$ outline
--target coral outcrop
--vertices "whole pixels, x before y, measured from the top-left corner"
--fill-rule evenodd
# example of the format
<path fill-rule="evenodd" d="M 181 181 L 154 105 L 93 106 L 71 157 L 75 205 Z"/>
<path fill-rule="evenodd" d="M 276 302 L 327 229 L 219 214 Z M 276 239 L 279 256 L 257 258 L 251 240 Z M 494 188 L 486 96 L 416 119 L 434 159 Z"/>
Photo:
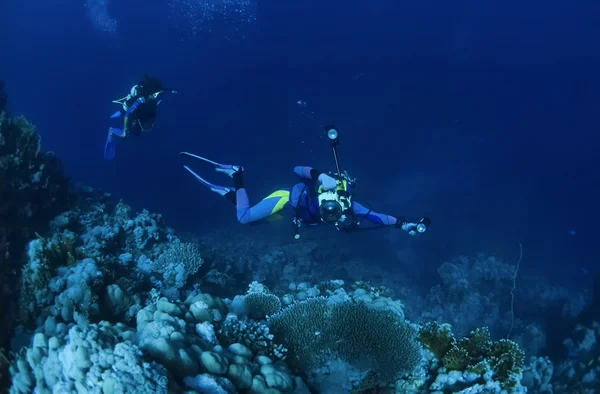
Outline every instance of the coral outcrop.
<path fill-rule="evenodd" d="M 59 161 L 53 153 L 42 151 L 40 137 L 34 126 L 23 117 L 14 117 L 6 112 L 7 97 L 3 89 L 4 84 L 0 82 L 0 268 L 0 293 L 2 300 L 0 304 L 0 346 L 6 345 L 7 334 L 12 328 L 12 320 L 6 316 L 14 315 L 18 298 L 18 289 L 15 285 L 21 276 L 21 269 L 28 241 L 35 237 L 35 233 L 46 231 L 49 220 L 71 206 L 74 196 L 70 191 L 68 178 L 64 175 Z"/>
<path fill-rule="evenodd" d="M 515 392 L 522 389 L 520 383 L 525 363 L 525 354 L 515 342 L 505 339 L 492 342 L 488 328 L 481 328 L 473 331 L 463 338 L 457 339 L 452 334 L 451 327 L 447 324 L 440 324 L 436 322 L 426 323 L 420 330 L 419 340 L 440 362 L 440 374 L 432 384 L 430 388 L 458 391 L 476 385 L 489 388 L 493 386 L 509 392 Z M 446 370 L 448 375 L 456 375 L 456 379 L 446 379 Z"/>

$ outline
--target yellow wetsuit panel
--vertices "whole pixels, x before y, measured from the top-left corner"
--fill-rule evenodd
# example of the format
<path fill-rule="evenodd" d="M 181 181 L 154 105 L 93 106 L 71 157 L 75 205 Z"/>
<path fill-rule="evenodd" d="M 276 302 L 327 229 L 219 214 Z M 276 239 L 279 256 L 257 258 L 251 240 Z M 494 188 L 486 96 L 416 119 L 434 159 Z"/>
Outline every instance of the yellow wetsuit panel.
<path fill-rule="evenodd" d="M 277 190 L 266 197 L 262 200 L 277 199 L 278 199 L 271 211 L 270 215 L 272 215 L 282 210 L 285 205 L 289 200 L 290 195 L 290 191 L 286 190 Z"/>

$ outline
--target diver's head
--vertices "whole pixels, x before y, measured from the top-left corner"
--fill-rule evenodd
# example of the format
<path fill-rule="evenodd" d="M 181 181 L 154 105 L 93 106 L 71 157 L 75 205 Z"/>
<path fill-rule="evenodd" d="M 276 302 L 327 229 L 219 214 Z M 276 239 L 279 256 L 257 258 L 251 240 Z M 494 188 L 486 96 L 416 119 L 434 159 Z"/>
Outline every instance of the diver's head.
<path fill-rule="evenodd" d="M 145 75 L 143 79 L 137 84 L 141 86 L 141 95 L 145 96 L 149 96 L 156 93 L 166 89 L 162 85 L 162 83 L 156 78 L 148 75 Z"/>

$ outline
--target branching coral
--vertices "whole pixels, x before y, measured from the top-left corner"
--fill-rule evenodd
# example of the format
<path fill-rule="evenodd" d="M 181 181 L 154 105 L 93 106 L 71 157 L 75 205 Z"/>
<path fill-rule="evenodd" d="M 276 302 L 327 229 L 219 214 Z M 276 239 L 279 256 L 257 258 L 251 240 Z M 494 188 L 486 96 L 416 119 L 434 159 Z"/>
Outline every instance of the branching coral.
<path fill-rule="evenodd" d="M 261 320 L 280 311 L 281 307 L 281 301 L 277 296 L 269 293 L 261 292 L 251 292 L 244 297 L 244 305 L 249 317 L 256 320 Z"/>
<path fill-rule="evenodd" d="M 502 388 L 510 392 L 515 389 L 521 379 L 525 358 L 525 354 L 515 342 L 505 339 L 498 341 L 492 341 L 487 328 L 479 328 L 469 333 L 466 337 L 459 339 L 454 338 L 448 325 L 431 322 L 424 325 L 419 331 L 419 341 L 441 361 L 443 366 L 449 370 L 467 372 L 481 376 L 490 368 L 493 372 L 493 380 L 499 382 Z"/>
<path fill-rule="evenodd" d="M 418 340 L 440 360 L 452 347 L 454 341 L 454 337 L 452 333 L 452 327 L 448 324 L 441 324 L 435 321 L 433 322 L 429 322 L 423 325 L 419 331 Z"/>
<path fill-rule="evenodd" d="M 502 388 L 509 390 L 515 387 L 520 381 L 525 362 L 525 354 L 514 341 L 504 339 L 499 340 L 501 341 L 493 342 L 486 356 L 495 375 L 495 379 L 501 382 Z"/>
<path fill-rule="evenodd" d="M 269 327 L 263 323 L 256 322 L 251 320 L 241 321 L 234 315 L 229 315 L 223 323 L 218 333 L 219 340 L 221 344 L 227 346 L 236 343 L 241 343 L 248 347 L 253 353 L 270 357 L 277 360 L 282 360 L 286 358 L 287 354 L 287 349 L 283 346 L 274 343 L 274 337 L 270 332 Z"/>
<path fill-rule="evenodd" d="M 154 264 L 153 271 L 162 273 L 165 280 L 174 282 L 176 288 L 181 288 L 185 283 L 187 277 L 196 274 L 204 262 L 196 245 L 184 242 L 175 242 L 170 244 L 168 249 L 162 254 Z"/>

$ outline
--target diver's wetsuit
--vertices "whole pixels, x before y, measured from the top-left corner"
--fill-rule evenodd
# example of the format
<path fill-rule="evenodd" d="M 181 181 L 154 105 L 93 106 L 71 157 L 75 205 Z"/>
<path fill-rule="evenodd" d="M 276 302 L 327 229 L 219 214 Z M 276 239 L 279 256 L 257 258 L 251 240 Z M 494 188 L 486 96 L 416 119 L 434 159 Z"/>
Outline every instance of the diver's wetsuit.
<path fill-rule="evenodd" d="M 250 206 L 248 195 L 241 178 L 241 172 L 234 175 L 235 188 L 234 195 L 228 196 L 236 205 L 238 221 L 243 224 L 255 222 L 263 219 L 284 209 L 307 225 L 311 225 L 321 223 L 318 199 L 314 191 L 316 179 L 316 171 L 308 166 L 297 166 L 294 170 L 295 174 L 301 178 L 302 182 L 296 184 L 290 189 L 277 190 L 253 206 Z M 396 225 L 397 220 L 394 216 L 373 212 L 362 205 L 353 201 L 351 205 L 352 210 L 358 219 L 365 219 L 372 223 L 382 226 Z"/>
<path fill-rule="evenodd" d="M 153 127 L 156 117 L 158 101 L 154 99 L 147 99 L 142 103 L 135 103 L 137 102 L 136 98 L 132 98 L 126 102 L 128 108 L 132 108 L 132 110 L 124 112 L 126 121 L 129 122 L 127 129 L 129 135 L 138 136 L 144 131 Z M 134 104 L 136 104 L 134 108 Z"/>
<path fill-rule="evenodd" d="M 129 135 L 139 136 L 143 132 L 152 128 L 155 122 L 158 104 L 162 101 L 159 97 L 163 97 L 165 93 L 169 93 L 173 94 L 178 92 L 161 86 L 160 82 L 156 78 L 147 77 L 144 81 L 139 82 L 132 90 L 132 94 L 127 96 L 126 100 L 123 104 L 123 109 L 119 110 L 124 118 L 123 126 L 126 133 L 119 129 L 114 128 L 114 134 L 120 137 L 125 137 Z M 133 95 L 134 91 L 137 94 Z"/>

